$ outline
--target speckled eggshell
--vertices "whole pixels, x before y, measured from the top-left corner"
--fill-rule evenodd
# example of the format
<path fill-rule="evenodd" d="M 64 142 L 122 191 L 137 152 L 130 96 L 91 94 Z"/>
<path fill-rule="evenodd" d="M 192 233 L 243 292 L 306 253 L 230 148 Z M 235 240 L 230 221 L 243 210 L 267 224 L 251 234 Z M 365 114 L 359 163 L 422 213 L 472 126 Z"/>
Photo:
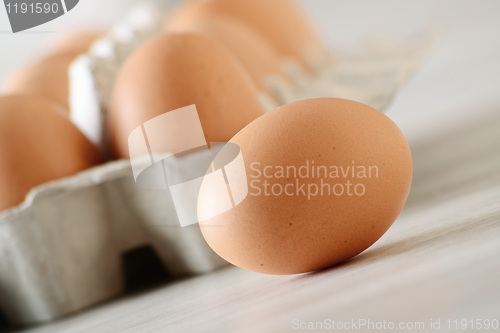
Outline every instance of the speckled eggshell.
<path fill-rule="evenodd" d="M 195 104 L 207 142 L 226 142 L 240 130 L 265 112 L 259 102 L 257 88 L 249 75 L 239 61 L 228 51 L 214 40 L 200 35 L 188 34 L 167 34 L 151 40 L 138 49 L 125 64 L 117 79 L 112 99 L 109 117 L 109 124 L 112 151 L 115 157 L 129 158 L 128 136 L 137 127 L 159 115 L 187 106 Z M 163 152 L 167 153 L 169 142 L 165 142 L 166 147 Z"/>
<path fill-rule="evenodd" d="M 368 106 L 348 100 L 324 98 L 299 101 L 278 108 L 256 120 L 242 130 L 229 141 L 240 146 L 245 163 L 249 194 L 241 203 L 229 211 L 200 223 L 203 235 L 213 250 L 232 264 L 253 271 L 270 274 L 297 274 L 322 269 L 343 262 L 367 249 L 384 234 L 393 223 L 404 206 L 410 189 L 412 176 L 412 159 L 410 149 L 402 132 L 387 116 Z M 278 166 L 299 168 L 308 164 L 312 166 L 341 167 L 356 166 L 354 178 L 351 172 L 339 178 L 329 172 L 327 177 L 320 171 L 321 177 L 312 177 L 312 170 L 306 178 L 295 176 L 291 170 L 289 178 L 281 178 L 273 172 Z M 327 183 L 340 194 L 340 184 L 344 191 L 344 195 L 334 195 L 326 189 L 319 195 L 309 197 L 288 187 L 288 192 L 295 195 L 264 195 L 264 180 L 276 188 L 275 193 L 288 184 L 296 184 L 297 180 L 306 185 L 305 193 L 314 193 L 314 187 L 307 191 L 309 184 Z M 204 180 L 200 194 L 198 212 L 210 211 L 210 201 L 203 197 L 203 186 L 208 186 Z M 363 195 L 355 195 L 353 187 L 361 183 L 366 188 Z M 357 173 L 363 167 L 373 167 L 371 173 Z M 272 168 L 266 172 L 272 178 L 266 178 L 263 172 L 268 165 Z M 351 183 L 351 196 L 347 194 L 347 180 Z M 303 169 L 302 176 L 307 175 Z M 358 194 L 362 192 L 358 186 Z"/>

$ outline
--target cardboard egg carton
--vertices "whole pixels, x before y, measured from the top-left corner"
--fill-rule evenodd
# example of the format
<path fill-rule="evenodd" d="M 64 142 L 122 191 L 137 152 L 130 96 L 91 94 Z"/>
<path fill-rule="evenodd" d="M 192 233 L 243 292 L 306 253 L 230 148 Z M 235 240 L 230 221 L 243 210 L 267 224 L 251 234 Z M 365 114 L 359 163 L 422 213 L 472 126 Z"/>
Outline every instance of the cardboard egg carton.
<path fill-rule="evenodd" d="M 196 225 L 181 228 L 170 191 L 140 188 L 135 182 L 130 161 L 114 161 L 68 178 L 55 181 L 33 189 L 22 204 L 0 214 L 0 308 L 11 324 L 22 325 L 51 320 L 89 307 L 118 296 L 124 291 L 124 277 L 122 272 L 121 257 L 124 252 L 145 245 L 152 245 L 166 268 L 176 277 L 210 272 L 227 264 L 209 248 Z M 383 110 L 418 64 L 428 47 L 421 41 L 403 44 L 391 43 L 389 48 L 381 39 L 356 54 L 337 54 L 319 66 L 316 75 L 307 74 L 298 65 L 287 59 L 283 59 L 283 69 L 291 79 L 291 84 L 272 77 L 268 78 L 270 91 L 279 104 L 312 97 L 338 97 L 354 99 Z M 158 2 L 147 2 L 135 8 L 103 38 L 94 43 L 89 52 L 75 60 L 70 69 L 70 99 L 72 120 L 94 144 L 107 154 L 107 125 L 106 112 L 115 79 L 123 63 L 141 43 L 161 32 L 172 10 L 163 6 Z M 189 160 L 206 157 L 207 151 L 171 159 L 171 173 L 182 178 Z M 270 110 L 279 105 L 265 98 L 261 98 L 264 109 Z M 207 170 L 193 170 L 200 173 Z"/>

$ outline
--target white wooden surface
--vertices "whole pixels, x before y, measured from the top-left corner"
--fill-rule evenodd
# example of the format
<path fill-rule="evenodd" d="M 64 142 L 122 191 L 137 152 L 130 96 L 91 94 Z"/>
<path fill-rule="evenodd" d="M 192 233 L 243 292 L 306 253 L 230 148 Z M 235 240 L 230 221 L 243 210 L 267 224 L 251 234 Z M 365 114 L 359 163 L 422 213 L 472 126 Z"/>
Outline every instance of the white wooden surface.
<path fill-rule="evenodd" d="M 174 283 L 138 296 L 122 299 L 29 331 L 35 333 L 90 332 L 293 332 L 293 321 L 355 320 L 423 322 L 425 327 L 419 331 L 430 331 L 430 320 L 441 320 L 442 332 L 469 332 L 473 330 L 446 329 L 446 319 L 500 319 L 500 60 L 500 2 L 492 0 L 468 1 L 441 1 L 359 0 L 345 2 L 326 0 L 302 1 L 313 14 L 332 46 L 351 46 L 369 31 L 407 34 L 418 30 L 440 17 L 445 19 L 447 27 L 441 41 L 420 72 L 398 97 L 388 114 L 403 130 L 408 137 L 414 154 L 415 172 L 414 183 L 410 199 L 402 214 L 386 235 L 369 250 L 345 264 L 325 271 L 299 276 L 278 277 L 255 274 L 234 267 L 191 279 Z"/>

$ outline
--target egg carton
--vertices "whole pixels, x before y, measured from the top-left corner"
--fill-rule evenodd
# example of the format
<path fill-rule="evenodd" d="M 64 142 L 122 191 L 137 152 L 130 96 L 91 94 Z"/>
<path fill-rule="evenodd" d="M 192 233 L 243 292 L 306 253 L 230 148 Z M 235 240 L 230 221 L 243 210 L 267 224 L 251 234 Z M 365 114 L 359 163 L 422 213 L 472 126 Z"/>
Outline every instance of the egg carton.
<path fill-rule="evenodd" d="M 173 200 L 169 191 L 141 188 L 135 183 L 130 161 L 114 161 L 71 177 L 48 183 L 33 189 L 22 204 L 0 214 L 0 308 L 12 325 L 23 325 L 51 320 L 89 307 L 118 296 L 124 292 L 124 278 L 121 265 L 121 257 L 124 252 L 146 245 L 152 246 L 167 269 L 176 277 L 205 273 L 227 265 L 206 244 L 197 225 L 181 228 Z M 316 74 L 309 74 L 288 58 L 283 60 L 283 70 L 291 79 L 292 84 L 271 76 L 267 80 L 273 99 L 261 95 L 262 106 L 266 110 L 300 99 L 315 97 L 341 97 L 363 102 L 383 111 L 399 89 L 418 65 L 429 46 L 428 37 L 423 39 L 404 43 L 381 39 L 374 41 L 361 51 L 350 54 L 336 53 L 320 65 L 316 64 Z M 70 100 L 72 120 L 82 131 L 104 154 L 108 153 L 106 114 L 114 82 L 122 65 L 134 50 L 145 41 L 161 32 L 173 8 L 166 8 L 159 2 L 146 2 L 138 5 L 104 37 L 94 43 L 89 52 L 76 59 L 70 69 Z M 193 170 L 193 160 L 206 159 L 206 150 L 178 158 L 170 158 L 170 172 L 178 178 L 187 179 L 190 172 L 199 173 L 207 170 Z M 135 168 L 142 163 L 147 167 L 147 161 L 134 161 Z"/>

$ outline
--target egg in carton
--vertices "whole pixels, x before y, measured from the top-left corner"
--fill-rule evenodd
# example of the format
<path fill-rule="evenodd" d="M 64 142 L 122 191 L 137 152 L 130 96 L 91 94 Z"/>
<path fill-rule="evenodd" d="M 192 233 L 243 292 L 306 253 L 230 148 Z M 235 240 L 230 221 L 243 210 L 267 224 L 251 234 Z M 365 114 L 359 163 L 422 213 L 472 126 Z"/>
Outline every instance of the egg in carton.
<path fill-rule="evenodd" d="M 20 206 L 0 214 L 0 306 L 11 323 L 20 325 L 45 321 L 69 314 L 120 295 L 125 288 L 121 265 L 121 257 L 124 252 L 145 245 L 152 245 L 167 269 L 176 277 L 210 272 L 227 264 L 208 247 L 196 224 L 181 228 L 182 220 L 193 215 L 193 204 L 197 198 L 197 192 L 186 190 L 179 198 L 173 198 L 170 190 L 139 187 L 135 181 L 139 176 L 134 172 L 152 167 L 149 159 L 126 160 L 110 162 L 72 177 L 52 182 L 33 189 Z M 382 111 L 386 108 L 397 91 L 415 69 L 427 51 L 429 38 L 403 43 L 385 39 L 374 41 L 360 52 L 327 54 L 320 59 L 309 58 L 310 71 L 293 59 L 284 57 L 279 61 L 283 75 L 269 75 L 259 96 L 263 109 L 269 111 L 280 105 L 305 98 L 318 97 L 336 97 L 352 99 L 368 104 Z M 70 100 L 72 120 L 90 140 L 105 154 L 109 153 L 107 114 L 115 81 L 122 65 L 143 42 L 163 32 L 172 11 L 157 2 L 148 2 L 133 8 L 125 19 L 114 27 L 106 36 L 95 42 L 88 53 L 76 59 L 70 69 Z M 199 162 L 211 159 L 210 151 L 204 150 L 178 158 L 169 158 L 165 167 L 171 178 L 192 179 L 206 172 L 206 164 Z"/>
<path fill-rule="evenodd" d="M 18 326 L 51 320 L 89 307 L 120 295 L 124 290 L 124 279 L 121 259 L 124 252 L 152 243 L 170 273 L 176 277 L 205 273 L 226 265 L 207 245 L 196 227 L 180 228 L 175 209 L 169 192 L 146 189 L 136 186 L 132 172 L 130 161 L 116 161 L 92 169 L 72 177 L 51 182 L 33 189 L 22 204 L 0 214 L 0 307 L 10 323 Z M 95 131 L 103 129 L 104 102 L 108 98 L 115 77 L 121 65 L 139 44 L 156 34 L 169 12 L 165 8 L 154 3 L 147 3 L 137 7 L 105 37 L 95 43 L 89 53 L 78 58 L 72 65 L 70 71 L 70 96 L 73 120 L 91 140 L 104 150 L 106 133 Z M 176 169 L 182 170 L 185 160 L 179 158 Z"/>

